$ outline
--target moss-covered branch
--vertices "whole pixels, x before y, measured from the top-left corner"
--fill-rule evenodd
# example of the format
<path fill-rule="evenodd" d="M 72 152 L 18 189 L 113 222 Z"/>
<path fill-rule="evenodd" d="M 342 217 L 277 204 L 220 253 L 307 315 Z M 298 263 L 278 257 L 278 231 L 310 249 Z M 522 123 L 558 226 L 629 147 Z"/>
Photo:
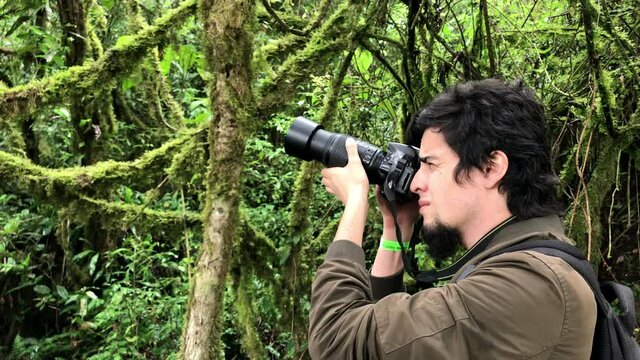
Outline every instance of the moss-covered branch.
<path fill-rule="evenodd" d="M 297 86 L 312 75 L 323 71 L 330 63 L 329 59 L 334 57 L 350 45 L 356 29 L 354 13 L 358 13 L 360 6 L 344 1 L 338 8 L 311 37 L 304 48 L 296 54 L 292 55 L 282 64 L 274 75 L 264 81 L 259 90 L 258 111 L 258 117 L 263 118 L 282 110 L 289 100 L 296 94 Z"/>
<path fill-rule="evenodd" d="M 163 173 L 165 168 L 173 155 L 173 151 L 195 135 L 196 131 L 191 130 L 185 135 L 166 143 L 158 149 L 148 151 L 135 161 L 124 162 L 108 161 L 100 162 L 91 166 L 60 169 L 51 169 L 33 164 L 30 160 L 23 157 L 0 151 L 0 176 L 3 180 L 5 186 L 9 185 L 21 190 L 47 196 L 63 197 L 71 192 L 91 189 L 95 190 L 111 186 L 116 179 L 124 184 L 132 184 L 136 187 L 147 188 L 157 182 L 158 175 Z"/>
<path fill-rule="evenodd" d="M 0 91 L 0 119 L 7 121 L 14 119 L 21 119 L 34 113 L 45 107 L 62 102 L 74 96 L 81 96 L 86 97 L 99 92 L 95 90 L 112 84 L 114 80 L 132 70 L 135 64 L 142 60 L 150 49 L 158 45 L 171 33 L 173 29 L 194 13 L 196 6 L 196 0 L 187 0 L 177 8 L 169 11 L 152 25 L 129 37 L 122 37 L 115 46 L 110 49 L 98 60 L 81 66 L 75 66 L 45 79 L 33 81 L 27 84 Z"/>
<path fill-rule="evenodd" d="M 252 86 L 253 78 L 251 68 L 254 19 L 254 2 L 249 0 L 200 0 L 198 10 L 203 26 L 203 40 L 207 67 L 212 75 L 210 98 L 212 117 L 209 132 L 209 161 L 207 183 L 206 204 L 203 212 L 204 234 L 196 269 L 193 277 L 185 319 L 179 358 L 207 360 L 219 357 L 218 347 L 220 343 L 220 320 L 223 308 L 224 289 L 239 218 L 239 205 L 241 198 L 241 179 L 245 141 L 250 124 L 254 123 L 255 105 Z"/>
<path fill-rule="evenodd" d="M 231 273 L 235 291 L 236 299 L 234 303 L 238 316 L 235 320 L 235 326 L 240 330 L 242 347 L 245 354 L 251 359 L 266 359 L 265 346 L 261 340 L 256 322 L 259 317 L 253 305 L 252 298 L 253 280 L 257 277 L 265 281 L 269 289 L 273 289 L 275 285 L 273 274 L 274 270 L 273 265 L 276 261 L 277 254 L 274 244 L 268 237 L 253 226 L 243 212 L 240 212 L 240 224 L 237 235 L 237 239 L 233 249 Z"/>
<path fill-rule="evenodd" d="M 594 74 L 601 101 L 603 116 L 604 114 L 605 124 L 608 134 L 613 137 L 617 137 L 617 132 L 614 126 L 613 105 L 613 100 L 610 94 L 609 88 L 601 67 L 598 51 L 595 46 L 595 38 L 593 22 L 593 18 L 595 14 L 595 10 L 589 0 L 580 0 L 583 22 L 585 29 L 585 37 L 587 45 L 587 51 L 592 70 Z"/>
<path fill-rule="evenodd" d="M 184 221 L 192 224 L 201 223 L 201 216 L 199 213 L 190 211 L 171 211 L 151 209 L 144 205 L 131 204 L 111 202 L 100 199 L 96 199 L 85 196 L 78 197 L 85 203 L 94 206 L 95 210 L 103 214 L 104 219 L 109 219 L 109 221 L 121 224 L 131 224 L 141 220 L 145 224 L 152 224 L 153 226 L 170 225 L 182 225 Z"/>
<path fill-rule="evenodd" d="M 618 155 L 621 150 L 626 148 L 628 144 L 620 144 L 611 138 L 606 138 L 602 147 L 598 154 L 594 169 L 586 188 L 576 200 L 578 206 L 575 210 L 575 219 L 569 231 L 571 237 L 576 240 L 578 247 L 590 250 L 590 259 L 592 263 L 597 264 L 602 260 L 599 250 L 601 242 L 604 236 L 602 225 L 600 220 L 603 207 L 606 202 L 606 198 L 610 195 L 611 188 L 615 185 L 612 179 L 615 179 Z M 587 238 L 592 241 L 589 245 Z M 592 219 L 590 222 L 588 218 Z"/>

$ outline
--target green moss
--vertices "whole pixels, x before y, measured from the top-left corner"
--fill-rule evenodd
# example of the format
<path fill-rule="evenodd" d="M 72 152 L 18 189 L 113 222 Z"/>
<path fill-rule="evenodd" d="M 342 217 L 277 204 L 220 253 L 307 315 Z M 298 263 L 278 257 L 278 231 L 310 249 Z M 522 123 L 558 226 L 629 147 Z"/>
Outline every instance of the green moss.
<path fill-rule="evenodd" d="M 27 158 L 10 154 L 6 152 L 0 151 L 0 176 L 5 182 L 25 191 L 33 191 L 47 197 L 51 196 L 60 197 L 73 192 L 89 189 L 95 190 L 110 187 L 115 179 L 135 187 L 147 187 L 155 185 L 160 174 L 164 173 L 164 164 L 171 158 L 173 150 L 194 136 L 198 132 L 193 130 L 176 139 L 168 142 L 159 148 L 145 153 L 138 160 L 127 162 L 105 161 L 90 166 L 59 169 L 49 169 L 34 164 Z"/>
<path fill-rule="evenodd" d="M 242 274 L 236 282 L 236 294 L 237 300 L 234 304 L 238 317 L 236 320 L 241 328 L 241 342 L 243 350 L 250 360 L 268 359 L 264 346 L 260 340 L 259 334 L 256 328 L 256 323 L 258 317 L 254 308 L 255 306 L 252 291 L 250 276 L 244 275 L 249 271 L 241 270 Z"/>
<path fill-rule="evenodd" d="M 158 45 L 167 36 L 171 35 L 170 31 L 181 23 L 192 14 L 196 4 L 196 0 L 186 0 L 177 8 L 169 11 L 151 26 L 140 31 L 124 44 L 119 44 L 110 49 L 98 60 L 81 66 L 72 67 L 63 72 L 58 73 L 48 78 L 33 81 L 27 84 L 9 89 L 0 91 L 0 121 L 8 122 L 16 119 L 20 120 L 54 104 L 60 103 L 77 95 L 81 95 L 85 98 L 96 93 L 96 89 L 111 87 L 117 78 L 131 71 L 136 63 L 142 60 L 148 49 Z"/>
<path fill-rule="evenodd" d="M 85 204 L 94 206 L 94 210 L 102 214 L 104 218 L 122 226 L 124 224 L 132 224 L 138 222 L 153 226 L 174 225 L 182 226 L 184 221 L 192 224 L 201 222 L 201 216 L 199 213 L 190 211 L 169 211 L 150 209 L 143 205 L 128 204 L 111 202 L 80 195 L 79 197 Z M 88 207 L 84 206 L 81 208 L 85 209 Z"/>
<path fill-rule="evenodd" d="M 241 335 L 241 341 L 243 350 L 250 359 L 266 359 L 267 357 L 257 329 L 257 323 L 258 315 L 254 309 L 255 305 L 251 291 L 253 287 L 251 283 L 254 276 L 260 278 L 266 286 L 273 289 L 275 284 L 272 264 L 276 262 L 277 253 L 273 242 L 261 232 L 255 229 L 244 214 L 240 211 L 240 224 L 237 231 L 237 239 L 234 246 L 232 255 L 233 263 L 231 272 L 233 276 L 237 300 L 234 304 L 238 315 L 237 321 Z"/>
<path fill-rule="evenodd" d="M 292 199 L 289 223 L 289 227 L 292 234 L 299 234 L 305 231 L 308 225 L 308 213 L 309 203 L 313 189 L 314 180 L 320 168 L 317 162 L 303 162 L 297 176 L 294 187 L 294 194 Z"/>
<path fill-rule="evenodd" d="M 241 210 L 240 215 L 240 225 L 237 230 L 238 234 L 238 241 L 234 244 L 233 259 L 242 267 L 250 267 L 254 273 L 268 283 L 274 283 L 272 264 L 276 263 L 277 257 L 276 248 L 272 240 L 263 233 L 255 228 Z"/>
<path fill-rule="evenodd" d="M 598 264 L 602 260 L 599 248 L 604 236 L 601 220 L 603 207 L 607 205 L 607 198 L 611 195 L 611 190 L 616 184 L 611 180 L 616 178 L 617 161 L 619 152 L 624 150 L 630 143 L 630 137 L 620 143 L 607 136 L 603 141 L 601 148 L 597 153 L 597 159 L 587 185 L 588 206 L 584 192 L 581 193 L 577 200 L 578 204 L 575 210 L 575 214 L 568 214 L 566 218 L 568 222 L 573 216 L 573 222 L 568 230 L 570 237 L 574 239 L 579 247 L 586 250 L 589 248 L 589 235 L 591 235 L 591 260 L 594 264 Z M 589 233 L 589 221 L 585 215 L 585 212 L 589 214 L 591 226 L 591 233 Z"/>
<path fill-rule="evenodd" d="M 326 66 L 330 63 L 329 59 L 337 55 L 351 44 L 351 37 L 356 31 L 355 18 L 353 14 L 359 12 L 360 6 L 351 5 L 348 1 L 339 5 L 337 9 L 312 36 L 304 48 L 286 59 L 273 76 L 265 80 L 259 90 L 258 111 L 260 117 L 264 117 L 277 112 L 295 95 L 297 85 L 314 74 L 326 69 L 318 64 Z"/>

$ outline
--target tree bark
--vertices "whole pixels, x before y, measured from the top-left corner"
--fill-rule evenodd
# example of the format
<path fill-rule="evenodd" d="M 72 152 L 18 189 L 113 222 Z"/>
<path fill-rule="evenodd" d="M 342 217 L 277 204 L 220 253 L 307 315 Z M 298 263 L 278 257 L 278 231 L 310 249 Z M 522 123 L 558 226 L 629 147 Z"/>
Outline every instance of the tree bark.
<path fill-rule="evenodd" d="M 230 263 L 229 259 L 239 217 L 238 208 L 241 193 L 240 182 L 244 146 L 249 120 L 255 108 L 251 84 L 252 37 L 250 27 L 253 16 L 253 2 L 246 0 L 200 0 L 199 13 L 204 29 L 205 59 L 214 79 L 210 98 L 214 115 L 209 134 L 210 167 L 208 177 L 207 202 L 204 212 L 204 236 L 201 251 L 191 289 L 182 341 L 181 356 L 187 359 L 210 359 L 219 357 L 218 346 L 220 334 L 219 319 L 223 309 L 223 299 L 226 277 Z"/>
<path fill-rule="evenodd" d="M 62 41 L 63 45 L 69 47 L 69 52 L 66 58 L 66 65 L 69 67 L 79 65 L 83 62 L 86 52 L 86 44 L 87 32 L 83 4 L 81 0 L 58 0 L 58 10 L 63 31 Z"/>

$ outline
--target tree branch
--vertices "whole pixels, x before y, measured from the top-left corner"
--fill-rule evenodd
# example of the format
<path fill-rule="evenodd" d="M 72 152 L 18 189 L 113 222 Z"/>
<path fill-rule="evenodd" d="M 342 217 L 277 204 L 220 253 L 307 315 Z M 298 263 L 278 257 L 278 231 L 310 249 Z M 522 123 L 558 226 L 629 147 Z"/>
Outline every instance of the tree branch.
<path fill-rule="evenodd" d="M 268 0 L 261 0 L 261 2 L 269 14 L 276 22 L 284 32 L 291 33 L 300 36 L 307 36 L 308 32 L 295 29 L 290 27 L 279 17 L 275 11 L 271 6 Z"/>
<path fill-rule="evenodd" d="M 4 90 L 0 90 L 0 120 L 9 121 L 16 118 L 20 120 L 37 112 L 48 106 L 62 102 L 76 96 L 88 97 L 98 92 L 96 90 L 112 84 L 115 79 L 128 73 L 136 67 L 132 66 L 142 60 L 150 48 L 157 46 L 168 36 L 172 34 L 171 30 L 180 24 L 195 11 L 197 0 L 187 0 L 177 8 L 169 11 L 166 15 L 157 20 L 153 25 L 140 31 L 131 37 L 122 37 L 120 43 L 111 48 L 99 60 L 80 66 L 75 66 L 45 79 L 32 81 L 27 84 Z"/>
<path fill-rule="evenodd" d="M 377 60 L 381 62 L 384 67 L 389 71 L 394 78 L 405 90 L 408 94 L 413 103 L 413 95 L 412 91 L 391 65 L 382 54 L 380 50 L 376 48 L 370 43 L 365 39 L 359 39 L 357 42 L 367 50 L 372 53 Z"/>
<path fill-rule="evenodd" d="M 257 109 L 258 117 L 262 118 L 270 116 L 283 108 L 288 100 L 296 94 L 298 84 L 309 79 L 309 76 L 323 70 L 329 62 L 325 60 L 334 56 L 351 44 L 353 35 L 355 31 L 355 18 L 351 15 L 358 9 L 347 2 L 343 2 L 333 14 L 311 37 L 307 42 L 304 48 L 293 55 L 289 56 L 273 75 L 266 79 L 258 90 L 259 97 Z"/>
<path fill-rule="evenodd" d="M 603 110 L 603 114 L 605 119 L 605 126 L 609 135 L 614 138 L 618 136 L 613 122 L 612 106 L 608 89 L 604 81 L 602 71 L 599 60 L 599 55 L 595 48 L 594 39 L 594 31 L 592 19 L 592 13 L 595 11 L 591 5 L 589 0 L 580 0 L 582 16 L 585 29 L 585 37 L 587 44 L 587 51 L 592 70 L 595 76 Z"/>
<path fill-rule="evenodd" d="M 42 197 L 64 197 L 72 193 L 89 189 L 93 190 L 111 186 L 115 179 L 125 184 L 134 184 L 140 187 L 152 186 L 157 179 L 158 173 L 164 173 L 164 168 L 172 156 L 171 151 L 183 144 L 199 131 L 189 131 L 186 135 L 166 143 L 159 148 L 145 153 L 135 161 L 129 162 L 103 161 L 90 166 L 59 169 L 50 169 L 33 164 L 29 159 L 2 151 L 0 151 L 0 176 L 5 184 Z"/>

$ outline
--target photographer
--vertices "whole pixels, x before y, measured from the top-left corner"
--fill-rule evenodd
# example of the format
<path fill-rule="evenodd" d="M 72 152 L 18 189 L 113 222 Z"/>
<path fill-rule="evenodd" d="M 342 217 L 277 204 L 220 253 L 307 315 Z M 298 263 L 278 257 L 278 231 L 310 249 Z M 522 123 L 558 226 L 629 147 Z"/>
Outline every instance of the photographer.
<path fill-rule="evenodd" d="M 490 257 L 491 253 L 528 239 L 559 239 L 567 242 L 555 199 L 557 179 L 554 175 L 543 108 L 530 90 L 520 84 L 509 85 L 497 80 L 484 80 L 456 85 L 438 96 L 412 120 L 407 131 L 409 144 L 420 147 L 420 167 L 409 187 L 419 199 L 399 207 L 397 216 L 403 239 L 409 240 L 418 213 L 422 218 L 424 240 L 432 257 L 445 258 L 452 255 L 457 245 L 483 249 L 443 287 L 426 289 L 412 295 L 403 292 L 401 255 L 392 244 L 396 239 L 394 221 L 385 199 L 377 197 L 384 224 L 381 244 L 370 273 L 365 268 L 365 256 L 361 247 L 368 206 L 369 183 L 353 140 L 347 140 L 348 164 L 344 167 L 325 168 L 322 172 L 324 187 L 344 204 L 344 211 L 333 242 L 329 247 L 324 263 L 319 268 L 313 285 L 310 317 L 309 352 L 315 359 L 589 359 L 596 318 L 596 306 L 593 293 L 583 278 L 561 259 L 532 251 L 512 252 Z"/>

